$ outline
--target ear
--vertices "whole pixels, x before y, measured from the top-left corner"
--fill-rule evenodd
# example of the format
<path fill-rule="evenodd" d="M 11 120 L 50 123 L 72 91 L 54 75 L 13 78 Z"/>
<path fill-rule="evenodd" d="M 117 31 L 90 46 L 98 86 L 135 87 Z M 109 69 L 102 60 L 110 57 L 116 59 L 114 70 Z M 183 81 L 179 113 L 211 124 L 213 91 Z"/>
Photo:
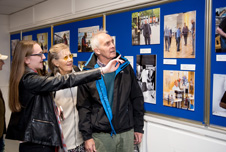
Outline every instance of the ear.
<path fill-rule="evenodd" d="M 53 59 L 52 62 L 56 67 L 59 67 L 59 63 L 58 60 Z"/>
<path fill-rule="evenodd" d="M 100 50 L 97 48 L 95 48 L 94 51 L 96 55 L 100 55 Z"/>
<path fill-rule="evenodd" d="M 30 64 L 30 58 L 29 57 L 25 57 L 24 60 L 25 64 L 28 65 Z"/>

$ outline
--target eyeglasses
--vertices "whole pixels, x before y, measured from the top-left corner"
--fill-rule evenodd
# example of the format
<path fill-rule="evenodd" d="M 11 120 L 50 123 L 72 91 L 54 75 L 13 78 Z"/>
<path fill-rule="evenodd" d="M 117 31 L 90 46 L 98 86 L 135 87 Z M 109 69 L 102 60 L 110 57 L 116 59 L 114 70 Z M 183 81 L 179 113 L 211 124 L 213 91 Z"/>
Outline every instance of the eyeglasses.
<path fill-rule="evenodd" d="M 28 55 L 31 56 L 38 56 L 43 57 L 41 56 L 45 53 L 41 52 L 41 53 Z"/>
<path fill-rule="evenodd" d="M 65 55 L 63 59 L 66 61 L 68 60 L 68 58 L 72 59 L 73 58 L 73 54 L 70 54 L 66 56 Z"/>

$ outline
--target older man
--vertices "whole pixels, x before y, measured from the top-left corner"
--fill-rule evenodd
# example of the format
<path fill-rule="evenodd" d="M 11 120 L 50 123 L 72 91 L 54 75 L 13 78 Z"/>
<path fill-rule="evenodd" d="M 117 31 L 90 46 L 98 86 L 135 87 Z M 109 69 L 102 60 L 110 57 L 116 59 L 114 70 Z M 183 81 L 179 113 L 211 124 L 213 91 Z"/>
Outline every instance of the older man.
<path fill-rule="evenodd" d="M 78 99 L 77 106 L 79 113 L 79 128 L 82 133 L 85 143 L 85 147 L 88 152 L 92 152 L 96 151 L 103 152 L 133 152 L 134 144 L 138 144 L 142 141 L 143 129 L 144 101 L 142 92 L 139 86 L 132 68 L 126 58 L 121 57 L 125 62 L 121 64 L 117 71 L 112 73 L 106 74 L 99 80 L 78 87 Z M 116 52 L 114 42 L 111 36 L 102 31 L 93 36 L 91 41 L 91 45 L 94 52 L 83 69 L 91 69 L 105 66 L 109 61 L 119 55 L 119 52 Z"/>

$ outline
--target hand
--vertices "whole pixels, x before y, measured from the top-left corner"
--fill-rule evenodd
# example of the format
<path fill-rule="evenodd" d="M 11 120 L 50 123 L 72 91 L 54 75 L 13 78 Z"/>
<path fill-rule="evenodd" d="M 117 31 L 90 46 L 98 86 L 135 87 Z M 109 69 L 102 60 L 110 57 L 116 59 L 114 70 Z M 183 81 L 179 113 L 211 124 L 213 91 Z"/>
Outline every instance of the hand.
<path fill-rule="evenodd" d="M 141 143 L 143 134 L 138 132 L 134 132 L 134 144 L 140 144 Z"/>
<path fill-rule="evenodd" d="M 95 143 L 93 139 L 92 138 L 85 141 L 85 148 L 86 152 L 96 152 Z"/>
<path fill-rule="evenodd" d="M 111 60 L 106 66 L 102 68 L 104 74 L 105 73 L 110 73 L 116 71 L 121 63 L 124 63 L 124 61 L 120 59 L 118 59 L 122 56 L 120 55 L 115 59 Z"/>

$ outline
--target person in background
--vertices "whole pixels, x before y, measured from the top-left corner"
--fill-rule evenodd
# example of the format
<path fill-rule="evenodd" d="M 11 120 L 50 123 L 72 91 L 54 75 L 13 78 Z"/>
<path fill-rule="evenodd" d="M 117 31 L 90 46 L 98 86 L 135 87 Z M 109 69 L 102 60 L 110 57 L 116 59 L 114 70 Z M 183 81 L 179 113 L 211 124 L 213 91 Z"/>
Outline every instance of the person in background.
<path fill-rule="evenodd" d="M 169 53 L 170 43 L 170 31 L 168 27 L 166 26 L 164 31 L 165 43 L 165 51 L 168 51 Z"/>
<path fill-rule="evenodd" d="M 6 133 L 5 113 L 5 104 L 2 93 L 1 88 L 0 91 L 0 152 L 4 152 L 5 145 L 4 140 L 4 136 L 2 135 Z M 4 59 L 5 61 L 8 57 L 8 56 L 0 54 L 0 71 L 1 71 L 4 64 Z"/>
<path fill-rule="evenodd" d="M 191 27 L 192 41 L 192 48 L 193 50 L 191 55 L 195 55 L 195 31 L 196 33 L 195 26 L 195 22 L 193 18 L 191 21 L 192 27 Z"/>
<path fill-rule="evenodd" d="M 184 23 L 184 26 L 182 30 L 182 33 L 184 37 L 184 45 L 187 46 L 187 42 L 188 32 L 188 26 L 187 28 L 186 23 Z"/>
<path fill-rule="evenodd" d="M 177 48 L 177 52 L 181 51 L 180 50 L 180 45 L 181 33 L 181 29 L 180 26 L 177 30 L 176 35 L 176 40 Z"/>
<path fill-rule="evenodd" d="M 226 17 L 224 17 L 220 23 L 216 30 L 217 32 L 220 36 L 221 44 L 221 52 L 226 52 Z"/>
<path fill-rule="evenodd" d="M 62 134 L 58 109 L 53 101 L 52 92 L 82 84 L 99 79 L 102 74 L 115 71 L 120 65 L 120 61 L 118 58 L 110 61 L 106 67 L 96 69 L 89 71 L 73 73 L 61 76 L 51 77 L 38 75 L 37 70 L 43 68 L 43 61 L 46 57 L 44 56 L 43 51 L 38 43 L 34 41 L 19 41 L 15 49 L 10 73 L 9 90 L 9 107 L 12 112 L 9 123 L 6 135 L 6 139 L 18 140 L 20 141 L 19 150 L 21 152 L 55 152 L 60 147 L 66 152 L 67 148 Z"/>
<path fill-rule="evenodd" d="M 132 67 L 127 59 L 123 57 L 121 57 L 125 62 L 120 65 L 119 69 L 114 72 L 106 74 L 100 79 L 96 81 L 81 85 L 78 88 L 77 108 L 79 112 L 79 128 L 82 133 L 85 144 L 85 148 L 87 152 L 130 152 L 134 151 L 134 144 L 138 144 L 141 142 L 143 134 L 144 117 L 144 100 L 142 92 L 135 75 Z M 109 63 L 113 58 L 120 57 L 120 53 L 115 50 L 114 42 L 111 36 L 106 33 L 106 31 L 100 31 L 94 35 L 91 40 L 91 46 L 94 52 L 92 53 L 90 58 L 85 65 L 84 69 L 88 70 L 103 67 Z"/>
<path fill-rule="evenodd" d="M 143 34 L 145 41 L 145 45 L 150 45 L 151 43 L 151 28 L 146 18 L 145 20 L 145 24 L 142 26 Z"/>
<path fill-rule="evenodd" d="M 58 108 L 59 106 L 60 108 L 60 112 L 62 129 L 66 145 L 67 145 L 68 152 L 85 152 L 84 145 L 81 133 L 79 132 L 78 125 L 79 120 L 78 113 L 76 106 L 77 100 L 77 88 L 76 86 L 56 91 L 54 93 L 54 100 Z M 62 43 L 58 44 L 57 44 L 50 48 L 48 56 L 48 64 L 53 76 L 60 76 L 65 75 L 71 73 L 75 73 L 80 71 L 78 67 L 77 66 L 73 66 L 73 56 L 70 51 L 68 46 Z"/>
<path fill-rule="evenodd" d="M 84 33 L 84 35 L 82 39 L 82 52 L 86 52 L 86 49 L 88 45 L 87 45 L 86 41 L 87 33 Z"/>

